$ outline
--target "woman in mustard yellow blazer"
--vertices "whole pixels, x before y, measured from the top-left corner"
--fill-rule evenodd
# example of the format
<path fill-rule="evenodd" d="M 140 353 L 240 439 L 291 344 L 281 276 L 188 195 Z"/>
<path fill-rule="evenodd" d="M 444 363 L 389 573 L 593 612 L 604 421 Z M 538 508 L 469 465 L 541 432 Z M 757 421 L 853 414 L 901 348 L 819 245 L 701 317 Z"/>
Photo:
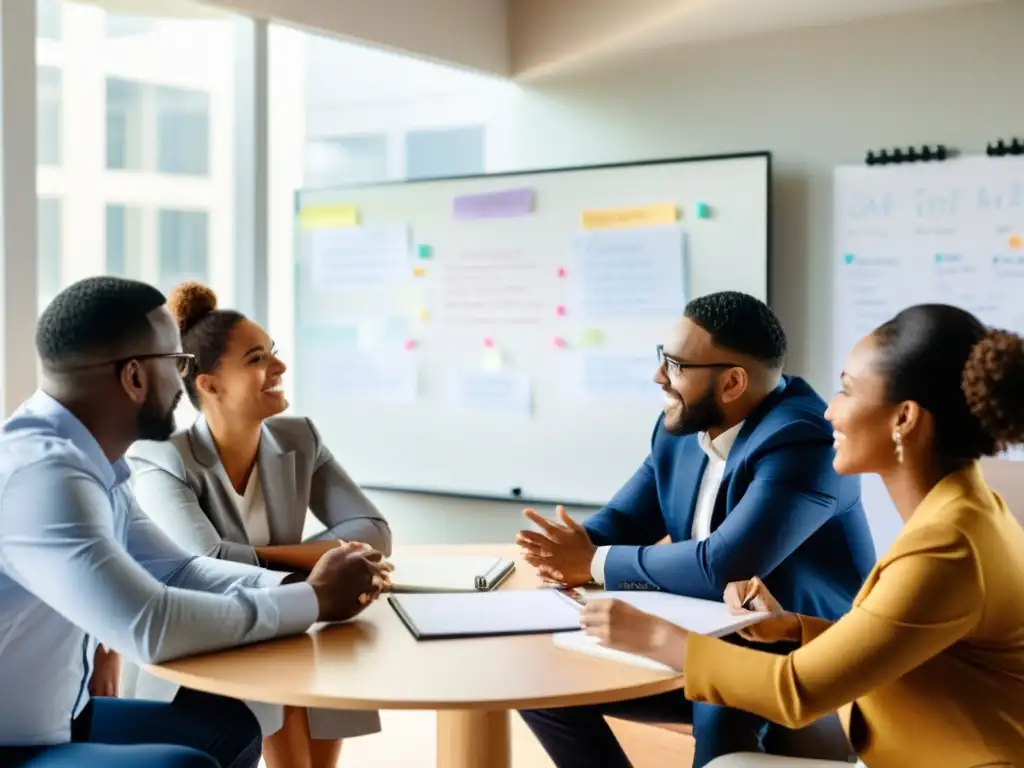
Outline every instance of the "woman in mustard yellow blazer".
<path fill-rule="evenodd" d="M 747 631 L 747 638 L 762 642 L 787 639 L 801 644 L 795 652 L 780 656 L 694 634 L 613 600 L 592 600 L 580 617 L 584 630 L 611 647 L 648 656 L 684 671 L 688 698 L 747 710 L 794 729 L 838 709 L 852 745 L 868 768 L 1024 766 L 1024 531 L 985 481 L 977 460 L 1024 441 L 1024 340 L 1014 334 L 986 329 L 972 314 L 946 305 L 919 305 L 902 312 L 860 342 L 848 358 L 841 388 L 826 413 L 835 429 L 835 468 L 840 474 L 879 473 L 905 524 L 900 536 L 872 571 L 848 614 L 835 623 L 785 613 L 757 579 L 727 586 L 725 599 L 736 610 L 753 595 L 752 608 L 772 611 L 774 617 Z M 734 755 L 728 765 L 745 764 Z"/>

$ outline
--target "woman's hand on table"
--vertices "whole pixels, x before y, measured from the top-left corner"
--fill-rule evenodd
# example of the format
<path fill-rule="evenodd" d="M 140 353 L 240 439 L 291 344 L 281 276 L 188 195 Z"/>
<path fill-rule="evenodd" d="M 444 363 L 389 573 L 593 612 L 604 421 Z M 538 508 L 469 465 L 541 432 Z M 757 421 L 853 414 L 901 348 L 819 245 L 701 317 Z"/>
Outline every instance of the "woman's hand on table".
<path fill-rule="evenodd" d="M 786 611 L 772 595 L 760 579 L 755 577 L 749 580 L 735 582 L 728 584 L 722 598 L 733 614 L 740 615 L 753 611 L 770 613 L 771 617 L 740 631 L 738 634 L 745 639 L 761 643 L 773 643 L 785 641 L 799 642 L 801 638 L 801 626 L 796 614 Z"/>
<path fill-rule="evenodd" d="M 595 638 L 605 647 L 643 656 L 667 665 L 679 671 L 683 670 L 688 632 L 681 627 L 635 608 L 627 603 L 613 599 L 589 599 L 581 612 L 580 623 L 584 633 Z"/>

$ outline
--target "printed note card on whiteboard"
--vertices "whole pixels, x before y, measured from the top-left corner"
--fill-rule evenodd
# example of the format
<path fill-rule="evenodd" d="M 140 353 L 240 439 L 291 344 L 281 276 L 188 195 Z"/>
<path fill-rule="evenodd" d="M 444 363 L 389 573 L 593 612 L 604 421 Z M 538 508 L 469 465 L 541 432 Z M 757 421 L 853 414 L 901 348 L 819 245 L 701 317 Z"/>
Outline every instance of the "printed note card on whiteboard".
<path fill-rule="evenodd" d="M 324 292 L 350 291 L 388 284 L 400 283 L 410 277 L 410 228 L 402 224 L 379 225 L 330 229 L 314 229 L 309 232 L 313 279 L 315 287 Z"/>
<path fill-rule="evenodd" d="M 579 233 L 573 241 L 573 286 L 576 310 L 580 317 L 589 318 L 656 317 L 680 315 L 686 302 L 685 235 L 676 225 L 630 229 L 591 230 Z"/>

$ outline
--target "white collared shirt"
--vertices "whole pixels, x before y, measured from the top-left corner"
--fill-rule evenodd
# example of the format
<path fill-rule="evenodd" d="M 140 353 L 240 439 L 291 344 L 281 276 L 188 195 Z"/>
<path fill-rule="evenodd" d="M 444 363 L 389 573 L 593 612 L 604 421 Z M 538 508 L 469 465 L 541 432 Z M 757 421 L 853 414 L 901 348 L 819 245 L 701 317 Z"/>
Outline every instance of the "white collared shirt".
<path fill-rule="evenodd" d="M 0 688 L 8 693 L 0 702 L 0 746 L 57 744 L 69 741 L 71 721 L 86 707 L 94 650 L 99 641 L 137 663 L 150 663 L 304 632 L 317 620 L 317 595 L 307 583 L 278 586 L 287 575 L 228 561 L 197 557 L 177 546 L 139 509 L 127 482 L 131 471 L 123 458 L 111 464 L 88 429 L 59 403 L 40 391 L 24 404 L 0 429 Z"/>
<path fill-rule="evenodd" d="M 725 470 L 728 455 L 744 423 L 741 421 L 712 440 L 705 431 L 698 434 L 698 441 L 708 458 L 701 480 L 691 528 L 691 538 L 699 542 L 710 536 L 713 512 Z M 591 566 L 591 576 L 597 584 L 605 584 L 604 568 L 610 546 L 603 546 L 597 548 Z"/>

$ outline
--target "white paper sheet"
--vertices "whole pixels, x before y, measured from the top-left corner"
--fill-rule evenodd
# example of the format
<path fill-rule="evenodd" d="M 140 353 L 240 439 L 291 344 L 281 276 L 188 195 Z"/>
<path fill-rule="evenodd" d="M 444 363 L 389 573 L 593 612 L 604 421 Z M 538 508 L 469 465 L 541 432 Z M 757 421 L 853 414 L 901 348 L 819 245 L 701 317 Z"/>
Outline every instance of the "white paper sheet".
<path fill-rule="evenodd" d="M 389 599 L 399 603 L 402 612 L 424 638 L 554 632 L 567 630 L 579 625 L 579 612 L 553 590 L 539 589 L 511 590 L 485 592 L 392 595 Z"/>
<path fill-rule="evenodd" d="M 599 350 L 581 350 L 574 355 L 568 374 L 563 380 L 569 396 L 601 401 L 647 401 L 655 403 L 662 401 L 662 393 L 652 379 L 658 363 L 654 353 L 648 354 Z"/>
<path fill-rule="evenodd" d="M 369 352 L 354 350 L 341 350 L 330 354 L 316 363 L 315 372 L 318 390 L 330 398 L 336 397 L 341 400 L 359 400 L 388 401 L 399 403 L 410 403 L 416 401 L 418 394 L 418 369 L 415 355 L 403 351 Z"/>
<path fill-rule="evenodd" d="M 309 238 L 314 285 L 318 290 L 328 292 L 351 291 L 384 284 L 401 282 L 410 279 L 410 228 L 403 224 L 386 224 L 369 226 L 311 230 L 305 235 Z"/>
<path fill-rule="evenodd" d="M 574 267 L 572 271 L 575 300 L 571 306 L 574 316 L 589 318 L 678 316 L 686 305 L 685 242 L 683 231 L 674 225 L 645 228 L 585 231 L 577 235 L 573 242 Z"/>
<path fill-rule="evenodd" d="M 458 408 L 472 411 L 511 416 L 522 418 L 529 418 L 532 412 L 532 384 L 529 375 L 517 372 L 483 371 L 454 374 L 449 384 L 449 402 Z"/>

